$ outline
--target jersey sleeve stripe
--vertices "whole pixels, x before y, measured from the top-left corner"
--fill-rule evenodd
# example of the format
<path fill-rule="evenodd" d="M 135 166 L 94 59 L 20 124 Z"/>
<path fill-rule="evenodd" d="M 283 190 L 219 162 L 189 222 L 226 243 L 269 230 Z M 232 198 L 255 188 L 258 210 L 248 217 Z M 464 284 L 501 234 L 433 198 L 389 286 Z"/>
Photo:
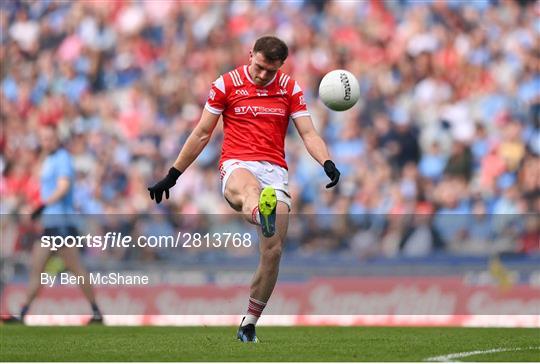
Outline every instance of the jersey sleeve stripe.
<path fill-rule="evenodd" d="M 239 82 L 240 85 L 243 85 L 243 80 L 242 80 L 240 72 L 237 70 L 236 71 L 236 72 Z"/>
<path fill-rule="evenodd" d="M 210 106 L 208 102 L 205 105 L 205 109 L 207 109 L 210 113 L 214 114 L 219 115 L 224 111 Z"/>
<path fill-rule="evenodd" d="M 280 82 L 281 87 L 286 88 L 286 86 L 290 78 L 291 77 L 287 75 L 286 74 Z"/>
<path fill-rule="evenodd" d="M 235 76 L 234 71 L 230 71 L 232 72 L 229 72 L 229 74 L 233 83 L 233 85 L 237 87 L 238 85 L 239 87 L 238 81 Z"/>
<path fill-rule="evenodd" d="M 241 86 L 242 84 L 241 78 L 239 72 L 237 70 L 233 70 L 235 71 L 232 71 L 232 75 L 233 74 L 236 81 L 236 85 L 234 86 Z"/>
<path fill-rule="evenodd" d="M 281 82 L 285 74 L 282 73 L 280 76 L 278 83 L 281 85 Z"/>
<path fill-rule="evenodd" d="M 310 113 L 307 111 L 302 110 L 294 113 L 290 115 L 293 119 L 304 116 L 310 116 Z"/>
<path fill-rule="evenodd" d="M 235 80 L 235 85 L 238 86 L 240 85 L 240 82 L 238 74 L 235 69 L 234 71 L 233 69 L 232 74 Z"/>

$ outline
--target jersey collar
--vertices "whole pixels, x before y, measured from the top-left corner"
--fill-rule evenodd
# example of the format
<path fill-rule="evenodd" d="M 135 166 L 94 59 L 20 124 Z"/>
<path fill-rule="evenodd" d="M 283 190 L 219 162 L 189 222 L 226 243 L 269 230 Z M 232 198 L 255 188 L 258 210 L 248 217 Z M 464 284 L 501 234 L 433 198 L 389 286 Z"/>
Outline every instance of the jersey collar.
<path fill-rule="evenodd" d="M 262 86 L 258 85 L 256 85 L 250 76 L 248 70 L 248 66 L 246 65 L 244 65 L 244 72 L 247 79 L 254 85 L 258 87 L 266 87 L 273 83 L 275 80 L 277 76 L 278 72 L 276 72 L 276 73 L 272 79 L 266 84 Z"/>

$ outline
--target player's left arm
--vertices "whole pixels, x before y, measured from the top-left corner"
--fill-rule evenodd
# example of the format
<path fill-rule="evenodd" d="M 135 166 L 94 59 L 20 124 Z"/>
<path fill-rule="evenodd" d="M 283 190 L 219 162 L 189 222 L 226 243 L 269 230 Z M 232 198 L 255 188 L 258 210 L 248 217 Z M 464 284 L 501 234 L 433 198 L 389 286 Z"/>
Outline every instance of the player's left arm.
<path fill-rule="evenodd" d="M 324 165 L 324 162 L 330 159 L 330 156 L 326 144 L 315 128 L 313 124 L 312 120 L 310 116 L 301 116 L 293 119 L 296 128 L 307 150 L 314 159 L 322 166 Z"/>
<path fill-rule="evenodd" d="M 311 117 L 306 115 L 307 116 L 300 116 L 293 119 L 296 128 L 308 152 L 320 165 L 324 167 L 325 172 L 332 181 L 325 188 L 330 188 L 334 186 L 338 183 L 340 177 L 340 173 L 331 159 L 326 144 L 315 128 L 312 121 Z"/>

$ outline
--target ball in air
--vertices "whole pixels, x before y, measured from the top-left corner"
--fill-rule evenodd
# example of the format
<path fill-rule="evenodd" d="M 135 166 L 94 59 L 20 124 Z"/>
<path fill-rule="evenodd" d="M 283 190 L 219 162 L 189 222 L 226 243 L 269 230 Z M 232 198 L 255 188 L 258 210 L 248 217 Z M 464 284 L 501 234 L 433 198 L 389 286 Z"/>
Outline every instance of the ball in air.
<path fill-rule="evenodd" d="M 339 69 L 331 71 L 324 76 L 319 86 L 319 97 L 324 104 L 329 108 L 335 111 L 344 111 L 349 109 L 355 105 L 359 98 L 360 94 L 359 84 L 355 76 L 349 71 Z"/>

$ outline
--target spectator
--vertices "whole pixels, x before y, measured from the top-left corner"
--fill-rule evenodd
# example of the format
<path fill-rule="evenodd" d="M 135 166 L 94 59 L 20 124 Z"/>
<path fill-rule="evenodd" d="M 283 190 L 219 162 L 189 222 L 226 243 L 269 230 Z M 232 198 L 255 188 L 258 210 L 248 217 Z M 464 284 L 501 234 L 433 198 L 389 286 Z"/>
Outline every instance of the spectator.
<path fill-rule="evenodd" d="M 397 2 L 368 1 L 353 7 L 345 2 L 261 2 L 120 2 L 76 1 L 0 2 L 0 52 L 3 67 L 0 73 L 0 168 L 0 211 L 21 213 L 35 202 L 35 172 L 39 164 L 35 132 L 40 124 L 56 124 L 75 159 L 78 213 L 111 213 L 156 212 L 147 201 L 145 185 L 163 172 L 150 166 L 167 165 L 189 133 L 200 113 L 211 82 L 222 72 L 246 61 L 250 45 L 259 34 L 276 32 L 292 49 L 287 71 L 302 85 L 311 114 L 345 174 L 338 195 L 319 197 L 320 172 L 304 157 L 298 136 L 292 131 L 287 138 L 287 153 L 295 175 L 291 175 L 291 191 L 298 191 L 293 210 L 304 215 L 312 213 L 335 214 L 346 208 L 355 228 L 370 226 L 370 234 L 387 242 L 384 247 L 370 244 L 366 254 L 398 254 L 395 237 L 403 233 L 389 215 L 412 213 L 420 199 L 434 206 L 433 223 L 449 251 L 455 242 L 471 234 L 466 215 L 482 204 L 488 213 L 539 211 L 540 70 L 539 31 L 534 2 L 483 2 L 481 7 L 458 1 L 451 6 L 405 0 Z M 217 129 L 205 152 L 173 192 L 167 210 L 196 214 L 207 212 L 209 206 L 223 207 L 216 178 L 221 131 Z M 340 67 L 355 73 L 361 84 L 361 100 L 356 108 L 344 113 L 330 112 L 316 100 L 318 84 L 325 73 Z M 301 228 L 295 238 L 302 251 L 353 249 L 342 236 L 337 243 L 326 235 L 309 246 L 308 229 Z M 433 245 L 420 249 L 407 238 L 400 253 L 421 254 L 433 250 Z M 318 217 L 312 221 L 328 235 L 329 219 Z M 481 201 L 469 202 L 469 197 L 479 189 Z M 263 22 L 256 16 L 262 12 L 268 15 Z M 425 221 L 416 221 L 426 229 Z"/>
<path fill-rule="evenodd" d="M 464 143 L 459 141 L 455 141 L 452 147 L 451 153 L 449 157 L 448 161 L 444 169 L 444 173 L 448 176 L 461 178 L 468 182 L 471 178 L 473 165 L 473 161 L 471 152 L 469 147 Z"/>
<path fill-rule="evenodd" d="M 400 250 L 403 255 L 409 257 L 419 257 L 429 255 L 444 248 L 444 243 L 436 227 L 431 222 L 433 212 L 431 206 L 427 205 L 419 205 L 417 208 L 415 213 L 412 218 L 410 225 L 406 227 L 404 233 L 401 238 L 399 245 Z"/>

